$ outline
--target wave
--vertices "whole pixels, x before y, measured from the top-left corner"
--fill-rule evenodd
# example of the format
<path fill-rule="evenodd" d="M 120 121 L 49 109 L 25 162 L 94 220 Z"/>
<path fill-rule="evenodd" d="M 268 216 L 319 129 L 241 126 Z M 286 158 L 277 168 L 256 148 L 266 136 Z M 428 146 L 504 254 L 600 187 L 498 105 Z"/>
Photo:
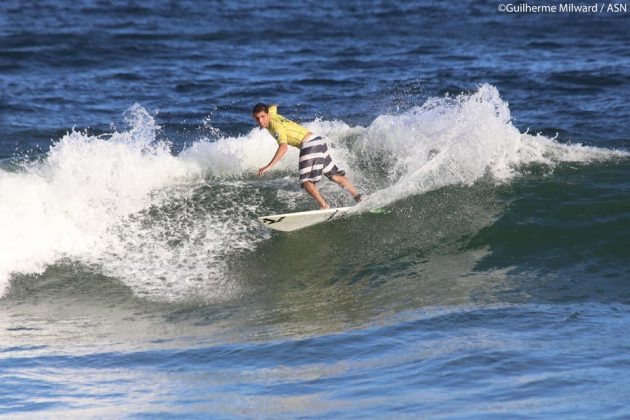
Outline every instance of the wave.
<path fill-rule="evenodd" d="M 496 88 L 486 84 L 471 94 L 462 94 L 456 97 L 432 98 L 424 104 L 401 115 L 381 115 L 365 131 L 355 146 L 356 153 L 370 164 L 364 166 L 387 167 L 383 173 L 386 182 L 371 181 L 380 187 L 372 196 L 373 203 L 386 204 L 410 195 L 419 194 L 450 185 L 462 185 L 469 186 L 487 176 L 497 183 L 507 182 L 526 171 L 528 165 L 537 164 L 552 168 L 561 163 L 570 162 L 586 163 L 630 156 L 627 152 L 574 144 L 564 144 L 539 134 L 522 133 L 513 125 L 508 104 L 502 100 Z"/>
<path fill-rule="evenodd" d="M 4 224 L 0 244 L 0 291 L 6 291 L 10 273 L 42 273 L 47 266 L 62 258 L 75 258 L 91 261 L 93 256 L 103 255 L 115 242 L 116 228 L 124 223 L 124 218 L 164 201 L 164 195 L 155 193 L 201 177 L 201 167 L 173 156 L 167 143 L 156 141 L 156 134 L 159 130 L 152 117 L 141 107 L 135 106 L 125 113 L 125 119 L 130 126 L 128 131 L 113 133 L 107 136 L 94 136 L 74 131 L 66 135 L 52 146 L 44 160 L 24 165 L 19 172 L 0 171 L 0 219 Z"/>
<path fill-rule="evenodd" d="M 0 293 L 6 294 L 12 275 L 38 274 L 59 260 L 77 261 L 125 283 L 137 296 L 161 300 L 226 298 L 241 291 L 230 276 L 229 256 L 255 248 L 271 234 L 255 222 L 255 215 L 279 210 L 290 211 L 312 204 L 295 181 L 297 150 L 290 150 L 287 157 L 263 179 L 254 178 L 255 170 L 268 162 L 277 145 L 265 131 L 255 129 L 242 136 L 198 140 L 175 156 L 168 142 L 160 139 L 160 127 L 144 109 L 136 104 L 124 113 L 129 129 L 98 136 L 72 131 L 53 144 L 43 158 L 23 165 L 18 169 L 0 169 L 0 219 L 3 225 L 0 241 Z M 472 94 L 431 99 L 423 105 L 398 115 L 381 115 L 367 127 L 353 127 L 341 121 L 316 120 L 305 124 L 310 130 L 328 137 L 333 155 L 360 189 L 370 194 L 358 209 L 368 209 L 447 186 L 469 186 L 486 177 L 502 184 L 524 172 L 528 164 L 554 166 L 563 162 L 589 162 L 628 157 L 627 152 L 572 144 L 563 144 L 545 136 L 519 132 L 512 122 L 508 105 L 493 86 L 482 85 Z M 345 205 L 348 197 L 331 183 L 324 182 L 321 189 L 334 205 Z"/>

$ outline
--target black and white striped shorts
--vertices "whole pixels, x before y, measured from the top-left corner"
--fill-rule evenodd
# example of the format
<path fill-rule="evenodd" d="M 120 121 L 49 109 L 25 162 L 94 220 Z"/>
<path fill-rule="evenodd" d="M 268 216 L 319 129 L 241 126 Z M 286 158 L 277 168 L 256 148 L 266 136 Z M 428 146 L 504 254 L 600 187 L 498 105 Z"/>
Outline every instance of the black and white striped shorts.
<path fill-rule="evenodd" d="M 303 188 L 304 183 L 308 181 L 316 183 L 320 180 L 323 174 L 330 178 L 335 175 L 345 175 L 345 172 L 336 166 L 331 157 L 326 144 L 324 140 L 321 136 L 317 136 L 302 144 L 299 157 L 299 168 L 300 184 Z"/>

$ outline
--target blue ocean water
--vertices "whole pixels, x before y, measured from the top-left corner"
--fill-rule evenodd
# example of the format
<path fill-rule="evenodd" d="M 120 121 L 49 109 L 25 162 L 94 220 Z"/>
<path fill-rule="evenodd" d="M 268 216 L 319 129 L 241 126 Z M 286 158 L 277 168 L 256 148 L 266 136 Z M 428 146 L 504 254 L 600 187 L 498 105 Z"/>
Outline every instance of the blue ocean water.
<path fill-rule="evenodd" d="M 500 2 L 366 1 L 280 3 L 268 1 L 5 1 L 0 4 L 0 415 L 10 417 L 359 418 L 624 418 L 630 416 L 630 341 L 626 333 L 630 320 L 630 138 L 628 134 L 630 87 L 630 12 L 550 13 L 499 12 Z M 250 119 L 251 106 L 258 102 L 279 103 L 280 113 L 327 137 L 334 157 L 365 196 L 360 214 L 292 233 L 271 232 L 255 220 L 260 215 L 315 209 L 312 200 L 298 187 L 295 149 L 262 179 L 254 175 L 273 155 L 276 143 Z M 352 205 L 351 198 L 325 180 L 321 191 L 334 206 Z"/>

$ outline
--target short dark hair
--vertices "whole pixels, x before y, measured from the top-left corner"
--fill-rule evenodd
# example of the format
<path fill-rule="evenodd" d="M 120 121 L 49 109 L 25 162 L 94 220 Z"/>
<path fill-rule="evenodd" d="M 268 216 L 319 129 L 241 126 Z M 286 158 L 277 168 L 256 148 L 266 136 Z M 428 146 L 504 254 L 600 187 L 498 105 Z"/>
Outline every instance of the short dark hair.
<path fill-rule="evenodd" d="M 252 111 L 252 114 L 256 114 L 262 111 L 263 111 L 266 113 L 270 112 L 269 111 L 269 107 L 267 104 L 261 103 L 257 103 L 254 107 Z"/>

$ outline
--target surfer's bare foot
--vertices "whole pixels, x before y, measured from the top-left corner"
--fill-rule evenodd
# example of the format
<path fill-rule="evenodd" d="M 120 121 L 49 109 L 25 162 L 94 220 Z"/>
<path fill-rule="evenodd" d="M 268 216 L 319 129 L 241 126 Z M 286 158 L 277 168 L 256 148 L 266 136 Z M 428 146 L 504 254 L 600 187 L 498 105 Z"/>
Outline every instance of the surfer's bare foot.
<path fill-rule="evenodd" d="M 361 194 L 358 194 L 354 196 L 353 195 L 353 199 L 358 203 L 362 201 L 362 197 Z"/>

